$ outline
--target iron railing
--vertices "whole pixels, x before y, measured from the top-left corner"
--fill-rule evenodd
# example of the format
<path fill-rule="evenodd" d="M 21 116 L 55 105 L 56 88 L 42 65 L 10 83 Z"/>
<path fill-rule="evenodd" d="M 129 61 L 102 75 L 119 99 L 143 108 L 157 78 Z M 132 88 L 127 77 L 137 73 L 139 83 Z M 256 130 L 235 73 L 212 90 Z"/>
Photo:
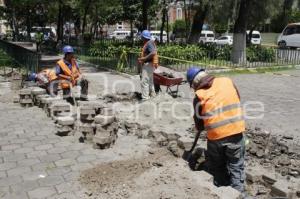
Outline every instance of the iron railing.
<path fill-rule="evenodd" d="M 31 72 L 35 72 L 39 71 L 39 64 L 41 57 L 41 55 L 40 54 L 36 52 L 16 44 L 9 42 L 1 40 L 0 41 L 0 47 L 3 51 L 7 53 L 7 55 L 11 57 L 14 60 L 18 67 L 22 67 L 25 68 L 26 72 L 26 73 Z"/>

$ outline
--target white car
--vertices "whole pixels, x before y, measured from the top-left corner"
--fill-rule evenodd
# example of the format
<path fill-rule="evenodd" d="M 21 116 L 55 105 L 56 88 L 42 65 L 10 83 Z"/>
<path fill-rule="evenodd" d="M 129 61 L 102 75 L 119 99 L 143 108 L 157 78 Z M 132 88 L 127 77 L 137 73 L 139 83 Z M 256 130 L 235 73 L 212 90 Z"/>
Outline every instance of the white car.
<path fill-rule="evenodd" d="M 233 43 L 233 37 L 231 36 L 223 36 L 219 37 L 220 38 L 214 40 L 214 43 L 217 45 L 232 45 Z"/>
<path fill-rule="evenodd" d="M 283 48 L 287 47 L 296 48 L 300 48 L 300 22 L 298 23 L 294 23 L 287 25 L 287 26 L 279 36 L 277 42 L 279 47 Z"/>
<path fill-rule="evenodd" d="M 213 43 L 215 39 L 215 36 L 213 31 L 201 31 L 201 33 L 199 41 L 200 44 Z"/>
<path fill-rule="evenodd" d="M 252 34 L 251 43 L 255 45 L 260 45 L 261 43 L 261 35 L 259 31 L 253 31 Z M 248 29 L 247 33 L 247 37 L 249 35 L 250 31 Z"/>
<path fill-rule="evenodd" d="M 109 34 L 109 38 L 114 39 L 118 39 L 122 40 L 125 39 L 130 36 L 131 32 L 132 31 L 120 30 L 116 30 L 118 31 L 114 31 L 110 36 Z"/>
<path fill-rule="evenodd" d="M 163 34 L 162 41 L 160 41 L 160 31 L 150 31 L 152 36 L 159 39 L 157 40 L 161 43 L 166 43 L 167 41 L 167 35 L 166 31 L 163 31 Z"/>

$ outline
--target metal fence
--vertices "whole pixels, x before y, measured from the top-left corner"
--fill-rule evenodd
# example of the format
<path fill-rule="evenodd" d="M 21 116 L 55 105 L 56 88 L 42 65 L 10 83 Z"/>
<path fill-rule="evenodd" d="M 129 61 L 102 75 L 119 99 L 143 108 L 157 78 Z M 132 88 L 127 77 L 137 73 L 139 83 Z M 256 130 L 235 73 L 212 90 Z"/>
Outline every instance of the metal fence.
<path fill-rule="evenodd" d="M 251 51 L 247 50 L 246 56 L 241 53 L 242 60 L 238 63 L 234 63 L 231 61 L 232 55 L 230 50 L 224 53 L 220 53 L 217 51 L 210 51 L 202 52 L 201 58 L 196 60 L 186 58 L 186 59 L 179 56 L 175 58 L 175 52 L 174 57 L 170 57 L 164 56 L 161 53 L 159 57 L 161 67 L 163 66 L 179 71 L 184 71 L 192 66 L 196 66 L 208 69 L 223 69 L 246 68 L 257 68 L 279 66 L 297 65 L 300 64 L 300 50 L 271 48 L 267 50 L 259 52 Z M 89 50 L 89 47 L 77 47 L 77 51 L 79 55 L 79 58 L 85 61 L 104 68 L 108 68 L 125 72 L 134 73 L 138 73 L 138 64 L 137 60 L 140 54 L 136 52 L 109 52 L 109 49 L 103 49 L 103 52 L 98 53 L 101 55 L 94 56 Z"/>
<path fill-rule="evenodd" d="M 30 71 L 39 71 L 39 64 L 41 57 L 42 56 L 38 53 L 34 51 L 28 49 L 19 45 L 9 42 L 1 40 L 0 41 L 0 47 L 6 54 L 12 58 L 18 67 L 23 67 L 26 71 L 27 74 Z"/>

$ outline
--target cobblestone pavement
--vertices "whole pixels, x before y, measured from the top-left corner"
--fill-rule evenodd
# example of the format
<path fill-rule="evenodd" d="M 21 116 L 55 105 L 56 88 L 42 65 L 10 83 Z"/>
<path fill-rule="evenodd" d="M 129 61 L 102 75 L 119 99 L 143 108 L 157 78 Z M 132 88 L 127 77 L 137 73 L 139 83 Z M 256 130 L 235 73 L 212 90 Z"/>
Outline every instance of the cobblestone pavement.
<path fill-rule="evenodd" d="M 0 136 L 0 198 L 10 199 L 43 198 L 83 198 L 84 189 L 80 187 L 77 180 L 81 171 L 85 169 L 90 168 L 100 163 L 109 162 L 109 161 L 142 156 L 148 149 L 149 141 L 129 136 L 119 137 L 118 141 L 114 148 L 103 151 L 93 149 L 91 145 L 80 143 L 73 136 L 61 137 L 55 135 L 54 123 L 46 115 L 42 110 L 36 107 L 30 108 L 22 108 L 17 105 L 5 103 L 0 103 L 0 119 L 1 123 Z"/>

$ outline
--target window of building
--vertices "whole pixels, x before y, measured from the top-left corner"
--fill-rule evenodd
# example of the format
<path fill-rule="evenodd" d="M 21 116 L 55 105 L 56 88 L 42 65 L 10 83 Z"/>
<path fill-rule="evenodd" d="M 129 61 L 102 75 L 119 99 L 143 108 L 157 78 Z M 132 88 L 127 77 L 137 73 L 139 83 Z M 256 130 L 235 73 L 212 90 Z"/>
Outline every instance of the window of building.
<path fill-rule="evenodd" d="M 176 19 L 182 19 L 182 8 L 177 8 L 176 13 Z"/>

